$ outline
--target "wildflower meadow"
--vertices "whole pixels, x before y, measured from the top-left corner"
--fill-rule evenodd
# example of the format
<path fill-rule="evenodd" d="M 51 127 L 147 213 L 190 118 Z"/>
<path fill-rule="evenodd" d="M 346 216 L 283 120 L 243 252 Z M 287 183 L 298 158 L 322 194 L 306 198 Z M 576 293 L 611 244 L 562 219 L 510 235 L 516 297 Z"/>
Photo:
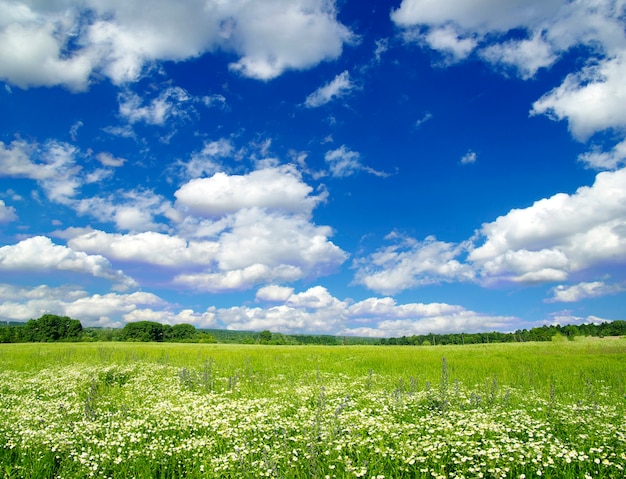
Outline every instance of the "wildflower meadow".
<path fill-rule="evenodd" d="M 595 338 L 560 342 L 415 347 L 393 346 L 271 346 L 249 345 L 103 343 L 9 344 L 0 346 L 0 473 L 6 478 L 70 478 L 95 477 L 118 478 L 356 478 L 624 478 L 626 463 L 626 338 Z"/>

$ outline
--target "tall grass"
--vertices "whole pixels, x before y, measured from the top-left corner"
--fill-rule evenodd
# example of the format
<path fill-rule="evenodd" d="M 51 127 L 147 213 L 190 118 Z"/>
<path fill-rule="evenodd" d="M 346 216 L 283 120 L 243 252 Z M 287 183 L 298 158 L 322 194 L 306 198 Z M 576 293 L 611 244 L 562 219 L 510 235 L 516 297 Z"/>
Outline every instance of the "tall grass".
<path fill-rule="evenodd" d="M 459 477 L 565 477 L 623 477 L 626 460 L 625 382 L 626 339 L 598 339 L 570 342 L 417 347 L 348 346 L 344 347 L 110 343 L 66 344 L 12 344 L 0 346 L 0 473 L 7 477 L 321 477 Z"/>

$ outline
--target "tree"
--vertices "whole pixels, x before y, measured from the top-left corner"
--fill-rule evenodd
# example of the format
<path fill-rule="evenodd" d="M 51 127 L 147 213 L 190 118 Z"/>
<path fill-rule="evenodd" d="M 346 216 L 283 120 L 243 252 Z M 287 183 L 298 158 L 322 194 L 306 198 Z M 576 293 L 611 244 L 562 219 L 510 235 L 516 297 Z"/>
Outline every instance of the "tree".
<path fill-rule="evenodd" d="M 272 339 L 272 333 L 268 330 L 264 330 L 259 333 L 259 342 L 265 344 L 269 343 Z"/>
<path fill-rule="evenodd" d="M 171 329 L 168 340 L 176 342 L 193 340 L 196 335 L 196 329 L 193 325 L 189 324 L 175 324 Z"/>
<path fill-rule="evenodd" d="M 162 342 L 164 337 L 164 328 L 162 324 L 156 322 L 146 321 L 140 321 L 138 322 L 127 323 L 124 327 L 121 334 L 121 340 L 126 341 L 157 342 Z"/>
<path fill-rule="evenodd" d="M 69 340 L 78 340 L 82 333 L 82 325 L 79 320 L 72 319 L 66 316 L 63 317 L 51 314 L 46 314 L 38 319 L 31 319 L 27 322 L 23 332 L 23 337 L 25 341 L 42 342 Z"/>

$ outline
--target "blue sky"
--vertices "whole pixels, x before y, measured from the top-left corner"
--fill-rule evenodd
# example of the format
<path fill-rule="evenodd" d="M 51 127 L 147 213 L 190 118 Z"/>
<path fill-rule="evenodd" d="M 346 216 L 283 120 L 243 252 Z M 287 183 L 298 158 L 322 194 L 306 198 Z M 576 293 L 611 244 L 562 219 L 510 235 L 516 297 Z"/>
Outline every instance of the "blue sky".
<path fill-rule="evenodd" d="M 24 321 L 48 313 L 69 315 L 89 326 L 119 326 L 138 320 L 193 324 L 197 327 L 380 337 L 449 332 L 510 331 L 546 324 L 575 324 L 625 319 L 626 272 L 626 5 L 623 1 L 501 0 L 404 0 L 395 2 L 302 0 L 196 0 L 137 2 L 102 1 L 0 1 L 0 320 Z"/>

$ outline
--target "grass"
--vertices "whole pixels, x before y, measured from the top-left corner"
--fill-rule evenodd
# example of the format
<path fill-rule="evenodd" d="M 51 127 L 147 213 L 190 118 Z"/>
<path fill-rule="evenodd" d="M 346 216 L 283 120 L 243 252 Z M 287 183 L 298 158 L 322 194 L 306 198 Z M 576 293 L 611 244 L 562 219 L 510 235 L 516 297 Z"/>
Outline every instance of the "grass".
<path fill-rule="evenodd" d="M 111 343 L 63 344 L 10 344 L 0 346 L 0 474 L 7 478 L 56 477 L 220 477 L 342 478 L 346 477 L 529 478 L 623 477 L 626 464 L 626 382 L 626 339 L 608 338 L 555 343 L 524 343 L 434 347 L 366 346 L 277 346 Z"/>

